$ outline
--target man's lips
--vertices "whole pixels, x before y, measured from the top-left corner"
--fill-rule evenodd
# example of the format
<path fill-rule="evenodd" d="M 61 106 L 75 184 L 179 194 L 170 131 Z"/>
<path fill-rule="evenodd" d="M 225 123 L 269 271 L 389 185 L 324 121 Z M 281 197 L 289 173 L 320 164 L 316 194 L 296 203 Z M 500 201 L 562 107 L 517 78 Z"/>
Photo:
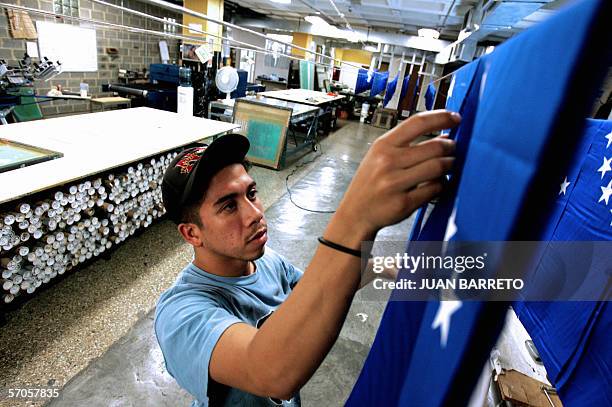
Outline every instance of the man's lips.
<path fill-rule="evenodd" d="M 259 239 L 265 235 L 267 231 L 267 228 L 262 228 L 257 232 L 250 238 L 248 239 L 248 243 L 249 242 Z"/>

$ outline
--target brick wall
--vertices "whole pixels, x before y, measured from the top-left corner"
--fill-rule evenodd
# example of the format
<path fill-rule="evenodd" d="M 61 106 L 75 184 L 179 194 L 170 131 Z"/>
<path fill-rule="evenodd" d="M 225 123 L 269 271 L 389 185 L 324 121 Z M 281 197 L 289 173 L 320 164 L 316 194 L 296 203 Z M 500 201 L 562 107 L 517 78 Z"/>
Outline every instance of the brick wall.
<path fill-rule="evenodd" d="M 98 62 L 98 70 L 94 72 L 77 72 L 63 73 L 48 82 L 35 82 L 37 93 L 43 95 L 49 91 L 52 85 L 58 85 L 77 92 L 81 82 L 89 83 L 90 94 L 101 95 L 101 84 L 117 82 L 119 68 L 140 71 L 144 68 L 148 69 L 150 63 L 161 63 L 158 42 L 163 39 L 167 41 L 171 60 L 178 60 L 178 40 L 147 34 L 127 32 L 123 30 L 104 28 L 96 26 Z M 163 24 L 155 21 L 123 12 L 117 9 L 101 5 L 88 0 L 79 0 L 80 17 L 158 31 L 163 31 Z M 10 36 L 6 11 L 2 9 L 0 17 L 0 59 L 4 59 L 12 65 L 22 58 L 26 48 L 26 40 L 14 39 Z M 89 111 L 89 103 L 80 101 L 54 101 L 40 104 L 44 117 L 49 117 L 60 114 L 73 114 Z M 181 15 L 133 0 L 106 0 L 112 3 L 160 17 L 172 17 L 181 22 Z M 53 6 L 52 0 L 13 0 L 15 4 L 52 12 Z M 33 21 L 53 21 L 54 17 L 47 17 L 40 14 L 29 13 Z M 64 23 L 80 25 L 90 27 L 88 23 L 75 21 L 65 18 Z M 108 56 L 105 48 L 117 48 L 119 52 L 117 56 Z"/>

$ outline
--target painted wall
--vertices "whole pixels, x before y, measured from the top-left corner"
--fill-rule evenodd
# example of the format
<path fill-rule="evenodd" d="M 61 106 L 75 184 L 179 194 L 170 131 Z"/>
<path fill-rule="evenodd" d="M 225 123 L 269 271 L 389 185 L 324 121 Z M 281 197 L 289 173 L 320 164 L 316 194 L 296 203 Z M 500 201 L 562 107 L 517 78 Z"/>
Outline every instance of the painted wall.
<path fill-rule="evenodd" d="M 344 49 L 342 53 L 342 58 L 341 58 L 343 62 L 350 62 L 362 65 L 369 66 L 371 62 L 372 58 L 372 52 L 368 51 L 361 50 L 355 49 Z"/>
<path fill-rule="evenodd" d="M 184 7 L 202 13 L 219 20 L 223 20 L 223 0 L 184 0 Z M 185 25 L 193 24 L 197 24 L 201 25 L 203 31 L 209 32 L 222 37 L 223 31 L 223 26 L 215 23 L 192 16 L 187 14 L 183 14 L 183 21 Z M 184 35 L 208 37 L 207 41 L 213 40 L 215 44 L 214 49 L 216 51 L 221 51 L 220 39 L 213 36 L 208 36 L 195 32 L 190 33 L 188 28 L 183 27 L 182 30 Z"/>
<path fill-rule="evenodd" d="M 292 44 L 300 47 L 309 49 L 310 45 L 312 41 L 312 35 L 304 33 L 296 32 L 292 32 L 293 39 Z M 292 54 L 299 57 L 305 57 L 306 51 L 294 48 L 292 51 Z M 311 56 L 312 54 L 308 55 Z"/>
<path fill-rule="evenodd" d="M 341 66 L 341 61 L 343 60 L 344 50 L 345 49 L 335 48 L 335 54 L 334 58 L 337 60 L 334 63 L 335 66 Z"/>

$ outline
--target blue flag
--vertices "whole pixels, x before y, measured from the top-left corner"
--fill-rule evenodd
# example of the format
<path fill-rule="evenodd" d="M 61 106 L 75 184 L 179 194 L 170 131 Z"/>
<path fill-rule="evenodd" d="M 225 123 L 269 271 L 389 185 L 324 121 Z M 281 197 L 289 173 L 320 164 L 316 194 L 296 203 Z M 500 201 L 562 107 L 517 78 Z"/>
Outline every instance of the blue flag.
<path fill-rule="evenodd" d="M 385 90 L 389 76 L 389 72 L 385 71 L 386 72 L 375 72 L 372 81 L 372 87 L 370 91 L 370 96 L 373 97 L 381 93 Z"/>
<path fill-rule="evenodd" d="M 553 201 L 550 180 L 560 178 L 569 162 L 591 100 L 611 59 L 600 50 L 608 49 L 609 31 L 604 25 L 611 18 L 609 1 L 588 0 L 577 3 L 541 24 L 513 38 L 500 46 L 492 53 L 465 67 L 463 73 L 474 71 L 471 79 L 466 80 L 464 100 L 450 98 L 449 109 L 458 108 L 452 104 L 458 101 L 463 118 L 461 126 L 450 134 L 457 139 L 457 165 L 450 181 L 450 187 L 425 223 L 413 233 L 413 239 L 427 241 L 455 240 L 464 241 L 479 241 L 535 240 L 541 236 Z M 508 304 L 469 301 L 391 302 L 387 306 L 373 346 L 347 404 L 354 406 L 445 406 L 466 405 L 492 346 L 501 330 Z"/>
<path fill-rule="evenodd" d="M 365 69 L 361 68 L 359 69 L 355 88 L 355 94 L 359 94 L 366 91 L 372 89 L 373 79 L 373 73 Z"/>
<path fill-rule="evenodd" d="M 564 404 L 569 406 L 612 405 L 612 397 L 609 391 L 601 391 L 612 387 L 612 343 L 608 340 L 612 327 L 612 312 L 605 301 L 575 302 L 517 302 L 514 306 L 517 315 L 536 344 L 550 380 L 557 389 Z M 585 132 L 576 150 L 576 155 L 566 175 L 558 181 L 557 199 L 547 228 L 544 233 L 543 240 L 562 241 L 612 241 L 612 154 L 612 121 L 588 120 Z M 537 270 L 538 278 L 552 281 L 573 277 L 577 270 L 583 271 L 588 267 L 598 267 L 591 263 L 567 272 L 571 275 L 559 275 L 560 270 L 543 261 L 542 267 Z M 602 297 L 609 294 L 609 287 L 602 283 Z"/>
<path fill-rule="evenodd" d="M 433 108 L 435 99 L 436 91 L 435 85 L 432 84 L 434 83 L 429 83 L 426 89 L 425 98 L 426 111 L 427 110 L 432 110 Z"/>
<path fill-rule="evenodd" d="M 387 84 L 387 88 L 385 93 L 383 102 L 383 106 L 386 106 L 391 99 L 395 93 L 397 87 L 400 82 L 399 73 L 394 79 Z M 410 75 L 406 75 L 401 82 L 401 87 L 402 85 L 399 101 L 401 101 L 405 96 L 407 92 L 410 79 Z M 416 93 L 416 88 L 415 91 Z"/>

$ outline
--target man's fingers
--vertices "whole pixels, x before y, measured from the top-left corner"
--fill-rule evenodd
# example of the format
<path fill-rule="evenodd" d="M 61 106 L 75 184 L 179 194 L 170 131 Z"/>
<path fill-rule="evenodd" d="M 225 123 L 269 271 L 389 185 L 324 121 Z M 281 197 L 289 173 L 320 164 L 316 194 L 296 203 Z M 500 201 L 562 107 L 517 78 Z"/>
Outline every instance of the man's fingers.
<path fill-rule="evenodd" d="M 451 157 L 440 157 L 438 158 L 434 158 L 418 164 L 407 170 L 402 170 L 399 176 L 395 177 L 395 182 L 392 187 L 398 190 L 409 190 L 422 183 L 429 181 L 435 180 L 441 177 L 451 169 L 455 159 Z"/>
<path fill-rule="evenodd" d="M 390 139 L 393 144 L 400 146 L 407 146 L 419 136 L 429 134 L 436 131 L 454 127 L 461 122 L 460 114 L 444 110 L 436 110 L 434 111 L 420 113 L 411 117 L 398 126 L 393 129 L 389 135 Z"/>
<path fill-rule="evenodd" d="M 406 205 L 409 210 L 412 211 L 417 208 L 430 201 L 441 193 L 443 189 L 443 185 L 442 181 L 438 180 L 436 181 L 431 181 L 420 184 L 418 187 L 410 191 L 406 195 Z"/>
<path fill-rule="evenodd" d="M 449 139 L 437 137 L 438 138 L 431 139 L 413 146 L 406 150 L 406 154 L 400 158 L 400 163 L 403 168 L 409 168 L 415 165 L 437 157 L 451 156 L 455 150 L 455 141 Z"/>

